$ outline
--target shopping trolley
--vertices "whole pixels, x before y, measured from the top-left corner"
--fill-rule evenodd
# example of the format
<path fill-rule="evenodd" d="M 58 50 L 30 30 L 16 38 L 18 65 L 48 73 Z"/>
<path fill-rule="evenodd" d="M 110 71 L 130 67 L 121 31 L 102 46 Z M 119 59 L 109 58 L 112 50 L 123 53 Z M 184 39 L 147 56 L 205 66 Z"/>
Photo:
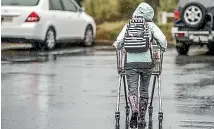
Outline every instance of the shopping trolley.
<path fill-rule="evenodd" d="M 163 116 L 162 107 L 161 88 L 161 75 L 162 71 L 163 53 L 160 48 L 157 44 L 153 44 L 152 47 L 153 59 L 154 65 L 152 74 L 154 77 L 151 94 L 150 100 L 148 108 L 149 120 L 148 125 L 149 129 L 152 129 L 153 127 L 153 121 L 152 117 L 153 113 L 153 99 L 155 90 L 156 82 L 158 83 L 158 88 L 159 106 L 158 118 L 159 124 L 159 129 L 162 129 Z M 124 67 L 125 57 L 125 49 L 122 48 L 122 49 L 116 51 L 117 63 L 117 68 L 119 76 L 119 83 L 117 91 L 117 102 L 115 116 L 115 127 L 116 129 L 120 129 L 120 98 L 121 96 L 122 82 L 124 87 L 125 105 L 125 114 L 126 112 L 125 125 L 126 129 L 129 129 L 129 120 L 130 108 L 128 100 L 128 91 L 127 87 L 126 70 Z"/>

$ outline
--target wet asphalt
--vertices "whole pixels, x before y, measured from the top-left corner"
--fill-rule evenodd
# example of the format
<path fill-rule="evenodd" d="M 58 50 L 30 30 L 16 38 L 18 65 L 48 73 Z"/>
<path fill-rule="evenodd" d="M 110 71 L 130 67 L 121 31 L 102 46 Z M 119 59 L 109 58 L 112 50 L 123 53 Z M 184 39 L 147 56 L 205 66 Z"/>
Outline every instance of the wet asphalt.
<path fill-rule="evenodd" d="M 108 47 L 81 48 L 73 48 L 68 48 L 58 49 L 51 52 L 39 52 L 31 50 L 10 50 L 2 52 L 1 74 L 2 84 L 1 82 L 2 98 L 1 102 L 2 110 L 2 129 L 114 129 L 114 114 L 116 107 L 117 94 L 118 76 L 116 69 L 116 61 L 115 52 Z M 162 78 L 162 92 L 164 119 L 163 129 L 214 129 L 214 57 L 205 54 L 204 50 L 191 49 L 190 56 L 178 56 L 175 49 L 171 48 L 164 54 L 164 58 Z M 157 89 L 156 88 L 154 100 L 154 129 L 158 129 L 157 123 L 158 103 Z M 121 114 L 121 129 L 124 129 L 125 124 L 124 113 L 124 100 L 122 97 Z"/>

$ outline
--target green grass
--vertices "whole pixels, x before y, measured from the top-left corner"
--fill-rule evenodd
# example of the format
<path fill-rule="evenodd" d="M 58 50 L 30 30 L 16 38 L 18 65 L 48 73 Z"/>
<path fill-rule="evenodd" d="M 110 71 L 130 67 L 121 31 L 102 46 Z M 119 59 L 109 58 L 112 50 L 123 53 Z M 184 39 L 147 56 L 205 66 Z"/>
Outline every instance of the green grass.
<path fill-rule="evenodd" d="M 126 21 L 118 21 L 116 22 L 105 22 L 99 25 L 98 24 L 98 28 L 102 28 L 102 29 L 111 31 L 119 28 L 123 27 Z"/>
<path fill-rule="evenodd" d="M 117 37 L 121 31 L 123 27 L 126 22 L 126 21 L 122 20 L 124 21 L 110 22 L 106 22 L 102 24 L 98 25 L 97 30 L 97 39 L 108 40 L 116 40 Z M 158 24 L 158 26 L 162 31 L 165 35 L 167 39 L 167 41 L 171 42 L 173 41 L 171 33 L 171 29 L 173 25 L 173 23 L 169 23 L 167 24 Z"/>
<path fill-rule="evenodd" d="M 102 24 L 98 25 L 97 30 L 97 37 L 96 37 L 97 39 L 108 40 L 115 40 L 118 35 L 122 29 L 125 23 L 125 21 L 119 21 L 115 22 L 106 22 Z"/>

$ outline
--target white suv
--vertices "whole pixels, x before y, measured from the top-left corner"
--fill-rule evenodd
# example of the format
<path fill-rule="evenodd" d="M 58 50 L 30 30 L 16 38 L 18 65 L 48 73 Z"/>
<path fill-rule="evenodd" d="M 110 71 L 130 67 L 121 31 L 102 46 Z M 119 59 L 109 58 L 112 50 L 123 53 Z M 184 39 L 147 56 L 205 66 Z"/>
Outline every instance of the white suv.
<path fill-rule="evenodd" d="M 38 48 L 44 48 L 48 50 L 53 49 L 57 43 L 62 43 L 79 42 L 83 42 L 85 46 L 92 46 L 96 35 L 96 25 L 93 18 L 84 12 L 82 8 L 77 4 L 75 0 L 2 0 L 1 3 L 2 7 L 1 8 L 1 25 L 2 23 L 1 31 L 2 35 L 1 36 L 2 42 L 21 42 L 32 43 L 33 47 Z"/>

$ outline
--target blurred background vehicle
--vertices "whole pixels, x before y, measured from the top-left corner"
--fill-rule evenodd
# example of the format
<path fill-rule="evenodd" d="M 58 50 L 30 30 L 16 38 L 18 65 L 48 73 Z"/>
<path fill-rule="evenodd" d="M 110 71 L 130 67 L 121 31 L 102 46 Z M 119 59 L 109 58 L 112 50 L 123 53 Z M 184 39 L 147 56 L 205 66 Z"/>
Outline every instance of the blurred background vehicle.
<path fill-rule="evenodd" d="M 202 46 L 206 45 L 208 48 L 210 53 L 214 53 L 214 21 L 213 23 L 214 15 L 214 1 L 212 0 L 179 0 L 177 7 L 174 13 L 174 17 L 175 21 L 174 22 L 174 27 L 172 28 L 174 39 L 175 37 L 176 43 L 176 48 L 178 53 L 182 55 L 186 55 L 191 45 L 198 45 Z"/>
<path fill-rule="evenodd" d="M 17 1 L 9 0 L 2 0 L 1 3 L 2 6 L 1 9 L 2 38 L 2 42 L 23 42 L 32 43 L 32 47 L 39 49 L 44 48 L 47 50 L 53 49 L 57 43 L 69 43 L 74 41 L 83 42 L 84 46 L 92 46 L 95 38 L 96 32 L 96 25 L 93 18 L 86 13 L 79 5 L 75 0 L 28 0 L 30 1 L 22 0 L 15 0 Z"/>

